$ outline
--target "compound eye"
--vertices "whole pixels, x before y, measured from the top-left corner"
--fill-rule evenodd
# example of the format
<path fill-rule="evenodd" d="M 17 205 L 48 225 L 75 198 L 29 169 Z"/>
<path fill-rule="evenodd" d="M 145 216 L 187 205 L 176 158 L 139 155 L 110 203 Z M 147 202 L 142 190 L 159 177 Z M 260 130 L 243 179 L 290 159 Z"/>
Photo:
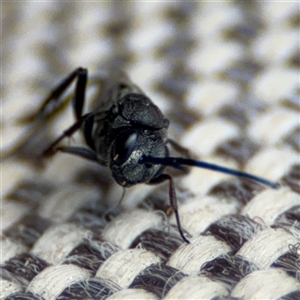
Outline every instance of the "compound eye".
<path fill-rule="evenodd" d="M 135 146 L 137 139 L 137 131 L 133 129 L 127 129 L 123 131 L 117 136 L 115 145 L 114 150 L 114 154 L 113 159 L 116 164 L 120 165 L 124 163 L 130 156 Z"/>

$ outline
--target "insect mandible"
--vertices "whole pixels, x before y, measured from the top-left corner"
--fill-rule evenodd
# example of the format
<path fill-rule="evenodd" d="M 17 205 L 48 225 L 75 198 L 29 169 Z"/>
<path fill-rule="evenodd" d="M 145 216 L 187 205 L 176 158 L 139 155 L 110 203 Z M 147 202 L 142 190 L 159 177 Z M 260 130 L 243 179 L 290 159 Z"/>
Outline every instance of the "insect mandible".
<path fill-rule="evenodd" d="M 275 189 L 276 184 L 263 178 L 247 173 L 208 163 L 187 158 L 169 156 L 168 144 L 177 146 L 175 142 L 168 138 L 167 133 L 169 122 L 163 115 L 157 106 L 123 73 L 119 72 L 108 77 L 104 81 L 100 98 L 93 111 L 83 115 L 82 113 L 85 101 L 86 86 L 88 79 L 88 73 L 87 69 L 79 67 L 62 80 L 42 104 L 37 114 L 39 116 L 44 114 L 48 105 L 59 98 L 72 83 L 76 80 L 75 94 L 73 102 L 76 122 L 66 130 L 44 151 L 44 155 L 50 155 L 59 151 L 79 156 L 110 168 L 113 177 L 118 184 L 124 187 L 129 187 L 140 183 L 155 184 L 169 181 L 169 192 L 170 204 L 175 214 L 178 230 L 183 240 L 189 244 L 189 240 L 184 235 L 181 227 L 177 204 L 175 188 L 171 175 L 164 173 L 166 165 L 177 169 L 183 169 L 186 165 L 208 169 L 252 180 Z M 77 130 L 82 130 L 85 141 L 88 147 L 81 147 L 59 146 L 60 142 L 67 137 L 71 137 Z"/>

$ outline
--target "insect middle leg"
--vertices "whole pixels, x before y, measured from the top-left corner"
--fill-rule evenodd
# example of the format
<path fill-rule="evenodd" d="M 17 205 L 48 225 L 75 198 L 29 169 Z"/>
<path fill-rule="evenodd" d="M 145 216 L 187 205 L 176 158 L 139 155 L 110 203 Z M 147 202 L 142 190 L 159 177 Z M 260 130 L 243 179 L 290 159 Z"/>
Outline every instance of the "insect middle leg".
<path fill-rule="evenodd" d="M 188 158 L 192 158 L 191 152 L 186 148 L 182 146 L 175 141 L 171 139 L 167 139 L 166 144 L 170 144 L 174 149 L 176 151 L 182 155 L 184 157 Z"/>
<path fill-rule="evenodd" d="M 74 133 L 80 129 L 85 122 L 88 122 L 89 119 L 93 119 L 94 117 L 95 116 L 91 113 L 89 113 L 81 117 L 81 119 L 75 123 L 61 134 L 43 153 L 42 155 L 44 156 L 48 156 L 55 153 L 57 150 L 56 146 L 65 138 L 67 137 L 71 137 Z"/>
<path fill-rule="evenodd" d="M 162 174 L 156 178 L 152 179 L 149 183 L 150 184 L 156 184 L 161 183 L 167 180 L 169 181 L 169 192 L 170 204 L 174 212 L 177 224 L 178 230 L 182 238 L 185 242 L 189 244 L 190 243 L 183 233 L 181 226 L 180 219 L 178 211 L 177 200 L 174 184 L 173 180 L 171 176 L 167 174 Z"/>
<path fill-rule="evenodd" d="M 81 120 L 80 120 L 73 124 L 73 125 L 63 132 L 63 134 L 56 139 L 43 153 L 42 156 L 49 156 L 54 154 L 59 151 L 59 152 L 63 152 L 79 156 L 82 158 L 104 165 L 103 161 L 97 157 L 96 153 L 91 149 L 84 147 L 68 147 L 66 146 L 56 147 L 64 138 L 69 137 L 70 137 L 78 130 L 83 126 L 84 127 L 86 122 L 87 123 L 92 123 L 94 118 L 94 114 L 93 116 L 92 112 L 81 117 Z"/>

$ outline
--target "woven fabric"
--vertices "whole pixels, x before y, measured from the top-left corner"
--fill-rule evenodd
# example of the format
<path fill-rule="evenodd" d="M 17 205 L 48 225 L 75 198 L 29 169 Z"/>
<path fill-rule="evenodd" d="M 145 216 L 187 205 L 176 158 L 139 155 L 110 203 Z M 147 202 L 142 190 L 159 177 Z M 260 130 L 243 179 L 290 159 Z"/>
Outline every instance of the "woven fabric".
<path fill-rule="evenodd" d="M 1 128 L 2 142 L 1 185 L 1 299 L 263 299 L 300 299 L 300 241 L 299 82 L 299 4 L 295 2 L 113 2 L 53 2 L 2 2 L 2 111 Z M 187 175 L 165 169 L 174 179 L 182 228 L 191 244 L 185 243 L 179 235 L 174 215 L 170 211 L 168 183 L 156 185 L 139 184 L 125 191 L 115 183 L 108 168 L 68 154 L 59 153 L 46 160 L 41 160 L 40 155 L 60 134 L 75 122 L 70 103 L 51 118 L 29 123 L 24 120 L 37 111 L 43 101 L 60 81 L 80 66 L 88 69 L 89 78 L 85 113 L 97 102 L 97 94 L 101 89 L 100 80 L 108 69 L 126 72 L 131 79 L 161 110 L 170 123 L 168 136 L 186 149 L 193 158 L 252 173 L 277 183 L 280 188 L 272 189 L 248 180 L 192 167 Z M 70 139 L 65 139 L 61 145 L 84 146 L 81 134 L 77 133 Z M 74 84 L 63 94 L 62 99 L 72 100 Z M 173 155 L 184 156 L 185 152 L 169 145 Z"/>

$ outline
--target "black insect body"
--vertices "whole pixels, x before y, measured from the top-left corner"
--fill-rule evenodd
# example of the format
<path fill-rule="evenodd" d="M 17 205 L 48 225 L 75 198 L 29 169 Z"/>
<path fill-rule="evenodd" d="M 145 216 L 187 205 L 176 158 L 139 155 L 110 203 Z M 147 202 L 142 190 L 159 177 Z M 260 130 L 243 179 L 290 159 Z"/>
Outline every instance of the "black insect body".
<path fill-rule="evenodd" d="M 104 79 L 100 98 L 92 112 L 82 115 L 85 98 L 85 94 L 87 79 L 87 70 L 79 67 L 63 80 L 46 99 L 37 113 L 35 118 L 42 118 L 46 115 L 47 108 L 53 101 L 57 101 L 70 84 L 77 78 L 74 102 L 74 110 L 77 121 L 50 145 L 43 154 L 49 155 L 59 151 L 77 155 L 105 166 L 109 167 L 116 182 L 123 187 L 129 187 L 139 183 L 156 184 L 169 180 L 169 186 L 170 204 L 174 211 L 179 231 L 184 241 L 189 243 L 182 231 L 177 206 L 176 195 L 172 177 L 167 174 L 163 173 L 166 166 L 170 166 L 179 169 L 184 169 L 183 165 L 196 166 L 250 179 L 269 186 L 275 188 L 275 184 L 264 179 L 253 175 L 190 159 L 169 157 L 168 143 L 175 145 L 177 143 L 167 138 L 167 129 L 169 125 L 169 121 L 165 119 L 158 107 L 136 86 L 122 73 L 114 74 Z M 74 147 L 58 146 L 61 140 L 72 135 L 81 128 L 85 140 L 88 147 Z"/>
<path fill-rule="evenodd" d="M 98 119 L 95 113 L 94 121 L 97 126 L 94 132 L 94 147 L 92 148 L 98 156 L 103 162 L 102 164 L 110 167 L 114 178 L 118 184 L 125 187 L 129 187 L 138 183 L 146 182 L 150 182 L 152 178 L 156 178 L 162 173 L 164 166 L 156 164 L 143 164 L 139 163 L 142 157 L 146 156 L 163 158 L 168 156 L 168 150 L 166 146 L 167 138 L 167 129 L 169 122 L 163 116 L 157 107 L 143 94 L 129 93 L 119 100 L 106 114 L 103 118 Z"/>

